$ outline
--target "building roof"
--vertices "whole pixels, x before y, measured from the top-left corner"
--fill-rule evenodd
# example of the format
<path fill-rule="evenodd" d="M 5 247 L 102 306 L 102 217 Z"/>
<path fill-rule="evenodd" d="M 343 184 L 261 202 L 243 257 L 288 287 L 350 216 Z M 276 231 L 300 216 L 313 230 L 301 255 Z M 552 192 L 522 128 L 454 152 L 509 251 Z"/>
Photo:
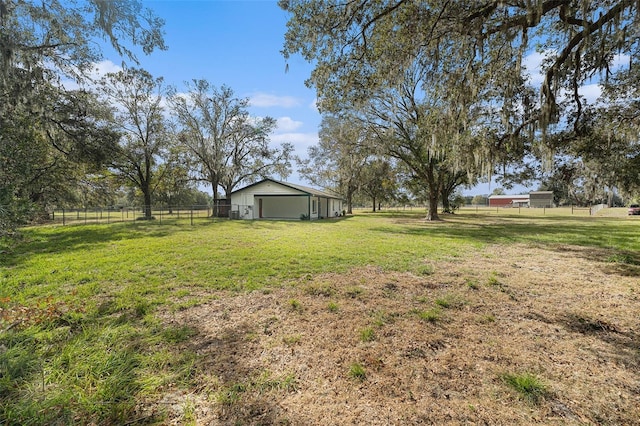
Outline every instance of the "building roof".
<path fill-rule="evenodd" d="M 280 181 L 275 180 L 270 178 L 267 178 L 262 180 L 246 186 L 237 190 L 232 192 L 233 194 L 251 187 L 255 186 L 264 182 L 268 181 L 284 186 L 294 189 L 309 195 L 321 197 L 325 198 L 338 199 L 342 199 L 342 197 L 334 192 L 321 190 L 297 184 Z"/>

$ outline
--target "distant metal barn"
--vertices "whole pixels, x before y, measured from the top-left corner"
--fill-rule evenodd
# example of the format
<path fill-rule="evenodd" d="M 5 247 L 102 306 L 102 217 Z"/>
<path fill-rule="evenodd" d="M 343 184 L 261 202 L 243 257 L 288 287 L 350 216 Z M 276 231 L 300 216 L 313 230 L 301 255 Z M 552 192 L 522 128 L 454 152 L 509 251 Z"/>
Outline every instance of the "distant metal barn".
<path fill-rule="evenodd" d="M 548 208 L 553 207 L 553 191 L 534 191 L 529 193 L 529 206 L 531 207 L 544 208 Z"/>

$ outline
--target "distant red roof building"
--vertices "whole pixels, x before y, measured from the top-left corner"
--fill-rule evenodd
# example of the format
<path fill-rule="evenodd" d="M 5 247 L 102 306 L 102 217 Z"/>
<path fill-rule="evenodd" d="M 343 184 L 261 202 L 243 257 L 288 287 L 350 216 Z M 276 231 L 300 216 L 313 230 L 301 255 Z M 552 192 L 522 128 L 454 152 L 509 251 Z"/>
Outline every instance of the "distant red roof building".
<path fill-rule="evenodd" d="M 533 191 L 528 194 L 514 195 L 493 195 L 489 196 L 489 207 L 495 207 L 553 207 L 553 191 Z"/>
<path fill-rule="evenodd" d="M 489 207 L 523 207 L 529 205 L 529 194 L 522 195 L 493 195 L 489 196 Z"/>

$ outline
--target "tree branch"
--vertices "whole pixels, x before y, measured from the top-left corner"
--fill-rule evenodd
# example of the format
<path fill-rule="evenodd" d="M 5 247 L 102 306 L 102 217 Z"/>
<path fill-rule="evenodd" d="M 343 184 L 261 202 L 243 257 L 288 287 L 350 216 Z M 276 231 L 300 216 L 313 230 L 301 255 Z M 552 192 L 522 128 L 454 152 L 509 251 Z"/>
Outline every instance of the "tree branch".
<path fill-rule="evenodd" d="M 613 20 L 627 8 L 635 6 L 636 0 L 622 0 L 610 9 L 595 22 L 583 28 L 583 30 L 574 35 L 562 51 L 557 57 L 552 66 L 546 72 L 542 87 L 542 93 L 546 100 L 546 106 L 552 108 L 556 105 L 555 96 L 551 89 L 551 82 L 560 66 L 564 64 L 571 54 L 583 41 L 587 36 L 604 27 L 604 25 Z M 550 111 L 547 108 L 547 113 Z"/>

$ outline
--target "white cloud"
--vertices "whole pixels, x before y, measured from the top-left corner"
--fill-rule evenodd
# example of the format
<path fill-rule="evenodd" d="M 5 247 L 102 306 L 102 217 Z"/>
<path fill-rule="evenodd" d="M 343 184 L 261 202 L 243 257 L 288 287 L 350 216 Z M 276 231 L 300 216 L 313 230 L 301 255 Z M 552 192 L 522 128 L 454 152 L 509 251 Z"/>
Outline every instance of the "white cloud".
<path fill-rule="evenodd" d="M 306 157 L 307 153 L 307 148 L 318 143 L 319 137 L 317 133 L 299 133 L 292 132 L 288 133 L 283 133 L 271 135 L 270 139 L 271 143 L 278 144 L 285 143 L 289 143 L 293 144 L 295 152 L 298 156 Z"/>
<path fill-rule="evenodd" d="M 277 119 L 277 127 L 278 131 L 287 132 L 291 132 L 301 127 L 304 124 L 300 121 L 296 121 L 289 117 L 281 117 Z"/>
<path fill-rule="evenodd" d="M 93 87 L 93 83 L 108 73 L 114 73 L 122 70 L 121 66 L 115 64 L 109 60 L 106 60 L 92 64 L 89 68 L 88 71 L 85 75 L 90 80 L 83 82 L 83 87 Z M 69 79 L 65 79 L 60 82 L 64 88 L 68 90 L 77 90 L 81 87 L 76 80 Z"/>
<path fill-rule="evenodd" d="M 534 52 L 526 56 L 523 60 L 523 66 L 526 71 L 529 75 L 529 83 L 535 87 L 539 87 L 543 83 L 544 79 L 544 74 L 542 73 L 541 66 L 544 60 L 555 53 L 552 51 L 546 51 L 542 53 L 538 52 Z"/>
<path fill-rule="evenodd" d="M 535 87 L 539 87 L 544 82 L 544 74 L 541 68 L 543 61 L 547 58 L 551 58 L 555 56 L 556 52 L 552 50 L 548 50 L 541 53 L 539 52 L 535 52 L 528 55 L 523 59 L 523 66 L 529 74 L 529 82 Z M 611 62 L 611 70 L 614 72 L 624 67 L 628 67 L 630 59 L 629 55 L 621 54 L 616 54 Z"/>
<path fill-rule="evenodd" d="M 622 54 L 618 54 L 614 56 L 611 67 L 613 71 L 615 71 L 619 69 L 619 68 L 626 67 L 628 68 L 630 63 L 630 56 L 628 55 Z"/>
<path fill-rule="evenodd" d="M 113 62 L 109 60 L 105 60 L 92 65 L 92 71 L 90 74 L 91 78 L 96 79 L 100 78 L 108 73 L 113 73 L 121 71 L 122 67 L 113 63 Z"/>
<path fill-rule="evenodd" d="M 300 101 L 296 98 L 291 96 L 278 96 L 270 94 L 262 93 L 257 93 L 250 96 L 249 100 L 251 106 L 258 107 L 281 107 L 288 108 L 295 107 L 300 105 Z"/>
<path fill-rule="evenodd" d="M 540 88 L 544 80 L 544 74 L 542 73 L 541 66 L 544 60 L 555 55 L 554 51 L 549 50 L 542 53 L 536 52 L 526 56 L 523 61 L 523 65 L 529 73 L 529 82 L 536 88 Z M 589 104 L 595 103 L 602 93 L 602 86 L 598 83 L 599 77 L 596 75 L 579 88 L 579 94 L 584 97 Z M 614 56 L 611 65 L 611 70 L 615 72 L 621 68 L 629 65 L 629 55 L 618 54 Z M 558 97 L 560 101 L 572 96 L 565 91 L 561 91 Z"/>
<path fill-rule="evenodd" d="M 591 104 L 595 103 L 600 96 L 602 92 L 602 88 L 600 84 L 586 84 L 588 85 L 581 86 L 578 90 L 579 94 L 586 98 L 587 103 Z"/>

